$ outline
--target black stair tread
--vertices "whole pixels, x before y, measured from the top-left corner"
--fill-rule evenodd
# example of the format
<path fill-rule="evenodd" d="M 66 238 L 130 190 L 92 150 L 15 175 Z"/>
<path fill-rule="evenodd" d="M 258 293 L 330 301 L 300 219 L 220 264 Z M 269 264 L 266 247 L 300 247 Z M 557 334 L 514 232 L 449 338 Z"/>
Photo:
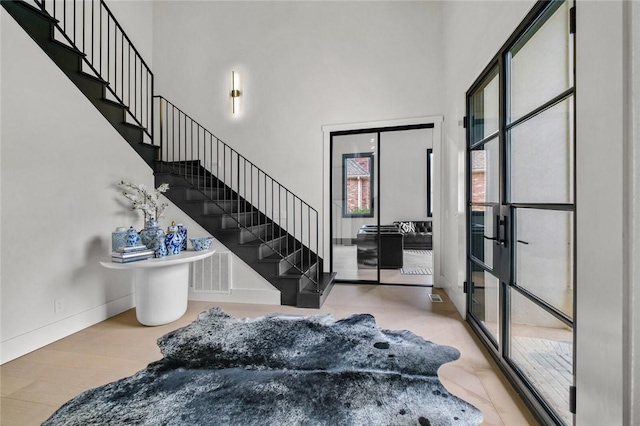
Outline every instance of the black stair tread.
<path fill-rule="evenodd" d="M 101 101 L 111 106 L 117 107 L 127 111 L 129 110 L 129 107 L 125 105 L 118 101 L 106 98 L 102 98 Z"/>
<path fill-rule="evenodd" d="M 283 257 L 286 257 L 294 254 L 298 251 L 300 251 L 300 249 L 286 248 L 285 249 L 281 251 L 281 255 L 276 253 L 273 254 L 269 256 L 263 258 L 262 261 L 271 262 L 279 262 L 284 260 Z"/>
<path fill-rule="evenodd" d="M 327 299 L 335 283 L 335 279 L 336 273 L 322 273 L 320 276 L 319 285 L 317 286 L 313 283 L 309 283 L 306 287 L 297 293 L 296 302 L 296 306 L 300 308 L 310 308 L 319 309 Z"/>
<path fill-rule="evenodd" d="M 312 282 L 306 285 L 299 293 L 322 293 L 331 285 L 332 285 L 337 274 L 335 271 L 331 273 L 321 273 L 319 279 L 320 282 L 318 287 L 316 287 L 316 284 Z"/>
<path fill-rule="evenodd" d="M 288 270 L 284 273 L 279 276 L 282 278 L 297 278 L 303 275 L 303 272 L 299 272 L 302 271 L 307 272 L 312 266 L 316 264 L 316 262 L 309 262 L 309 259 L 303 259 L 295 263 L 295 267 L 293 266 Z"/>
<path fill-rule="evenodd" d="M 120 123 L 120 124 L 124 126 L 129 127 L 133 129 L 137 129 L 145 132 L 146 128 L 134 123 L 124 121 Z M 152 144 L 147 144 L 150 145 Z M 152 145 L 155 146 L 157 145 Z"/>
<path fill-rule="evenodd" d="M 59 21 L 46 12 L 45 12 L 31 4 L 24 1 L 5 1 L 3 0 L 2 3 L 4 5 L 8 3 L 11 4 L 18 5 L 27 9 L 40 17 L 49 21 L 52 23 L 59 23 Z"/>
<path fill-rule="evenodd" d="M 70 46 L 55 39 L 50 39 L 50 43 L 55 46 L 68 51 L 80 57 L 86 57 L 86 54 L 77 49 L 77 48 Z"/>
<path fill-rule="evenodd" d="M 93 75 L 82 71 L 78 71 L 77 74 L 81 77 L 94 81 L 105 86 L 109 86 L 110 83 L 104 80 L 99 77 Z"/>

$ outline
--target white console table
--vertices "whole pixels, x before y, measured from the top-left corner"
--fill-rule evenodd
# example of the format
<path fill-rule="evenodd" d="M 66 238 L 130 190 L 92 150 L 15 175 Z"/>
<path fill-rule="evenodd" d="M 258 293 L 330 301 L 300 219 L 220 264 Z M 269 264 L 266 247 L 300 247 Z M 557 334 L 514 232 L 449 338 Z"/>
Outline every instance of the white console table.
<path fill-rule="evenodd" d="M 209 257 L 215 253 L 214 249 L 203 251 L 185 251 L 177 255 L 173 255 L 160 258 L 154 258 L 126 263 L 119 263 L 108 260 L 99 262 L 106 268 L 134 271 L 135 298 L 136 308 L 136 317 L 141 324 L 149 326 L 156 326 L 166 324 L 175 321 L 184 315 L 187 308 L 189 276 L 189 263 Z"/>

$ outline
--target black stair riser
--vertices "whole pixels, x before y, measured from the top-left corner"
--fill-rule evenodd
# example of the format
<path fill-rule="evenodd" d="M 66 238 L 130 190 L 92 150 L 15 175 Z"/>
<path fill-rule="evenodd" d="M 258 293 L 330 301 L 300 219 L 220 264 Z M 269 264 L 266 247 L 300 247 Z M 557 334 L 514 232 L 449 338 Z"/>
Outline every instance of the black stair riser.
<path fill-rule="evenodd" d="M 46 46 L 42 46 L 49 57 L 63 70 L 68 74 L 78 72 L 81 67 L 82 55 L 80 52 L 74 51 L 54 41 L 50 41 Z"/>
<path fill-rule="evenodd" d="M 26 3 L 11 1 L 2 1 L 1 4 L 27 33 L 37 42 L 46 42 L 53 38 L 52 24 L 56 21 L 44 14 L 30 5 Z"/>
<path fill-rule="evenodd" d="M 238 211 L 238 203 L 231 201 L 219 201 L 217 202 L 205 202 L 203 205 L 203 212 L 206 214 L 219 214 L 221 215 L 234 213 Z"/>
<path fill-rule="evenodd" d="M 104 114 L 101 108 L 102 106 L 105 90 L 105 86 L 92 79 L 88 79 L 80 74 L 75 74 L 68 77 L 78 87 L 91 102 L 109 120 L 109 116 Z M 123 122 L 123 118 L 119 118 L 117 123 Z"/>
<path fill-rule="evenodd" d="M 242 213 L 227 215 L 223 216 L 222 224 L 223 228 L 229 228 L 238 227 L 238 224 L 245 226 L 251 226 L 251 224 L 258 222 L 259 215 L 255 212 L 245 212 L 247 213 Z"/>

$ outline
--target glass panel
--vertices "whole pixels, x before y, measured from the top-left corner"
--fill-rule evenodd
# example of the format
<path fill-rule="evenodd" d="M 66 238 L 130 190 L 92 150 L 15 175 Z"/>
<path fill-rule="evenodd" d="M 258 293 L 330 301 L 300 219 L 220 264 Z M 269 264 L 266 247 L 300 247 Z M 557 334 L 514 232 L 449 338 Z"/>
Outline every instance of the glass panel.
<path fill-rule="evenodd" d="M 478 265 L 470 261 L 470 268 L 472 268 L 471 299 L 470 311 L 478 318 L 489 332 L 495 343 L 499 341 L 498 319 L 499 295 L 499 280 L 490 273 L 484 270 Z"/>
<path fill-rule="evenodd" d="M 380 274 L 380 283 L 425 285 L 432 285 L 434 264 L 433 249 L 433 233 L 432 220 L 429 216 L 428 207 L 428 193 L 432 190 L 428 186 L 428 149 L 433 147 L 433 128 L 386 131 L 380 134 L 380 226 L 380 250 L 379 254 Z"/>
<path fill-rule="evenodd" d="M 510 149 L 510 201 L 514 203 L 572 203 L 574 198 L 573 191 L 573 173 L 574 161 L 572 136 L 573 122 L 573 96 L 549 109 L 511 129 L 508 136 Z"/>
<path fill-rule="evenodd" d="M 343 162 L 343 192 L 344 196 L 343 217 L 354 217 L 358 216 L 367 217 L 373 217 L 374 210 L 373 203 L 373 198 L 374 164 L 372 152 L 365 152 L 361 153 L 354 153 L 342 154 Z"/>
<path fill-rule="evenodd" d="M 471 138 L 470 142 L 473 146 L 474 143 L 484 139 L 494 133 L 498 131 L 498 114 L 499 110 L 498 105 L 498 73 L 497 68 L 487 77 L 485 82 L 477 89 L 471 97 L 471 115 L 470 126 Z"/>
<path fill-rule="evenodd" d="M 471 254 L 478 260 L 483 262 L 488 268 L 493 268 L 493 247 L 494 241 L 490 239 L 495 237 L 494 226 L 494 218 L 493 207 L 472 205 L 471 212 Z"/>
<path fill-rule="evenodd" d="M 517 209 L 516 214 L 516 238 L 518 242 L 516 246 L 516 283 L 520 286 L 525 288 L 569 316 L 573 318 L 573 252 L 574 230 L 573 212 L 529 209 Z"/>
<path fill-rule="evenodd" d="M 498 139 L 494 138 L 481 146 L 471 151 L 471 180 L 472 203 L 482 203 L 499 202 L 499 156 Z"/>
<path fill-rule="evenodd" d="M 377 222 L 377 206 L 373 205 L 370 214 L 364 215 L 344 214 L 349 207 L 347 186 L 344 181 L 351 164 L 346 159 L 363 158 L 365 162 L 371 160 L 371 165 L 375 164 L 373 153 L 377 148 L 378 141 L 376 132 L 365 134 L 341 135 L 332 137 L 332 196 L 331 205 L 333 222 L 332 227 L 333 271 L 337 273 L 336 279 L 347 280 L 377 280 L 378 249 L 375 240 L 375 235 L 367 237 L 359 236 L 360 231 L 367 226 L 374 226 Z M 373 178 L 373 200 L 376 200 L 377 182 Z M 363 185 L 361 195 L 366 191 L 366 185 Z M 363 240 L 361 244 L 357 243 L 359 237 Z"/>
<path fill-rule="evenodd" d="M 544 22 L 544 18 L 530 29 L 514 46 L 508 54 L 510 58 L 509 78 L 511 91 L 509 122 L 513 122 L 573 86 L 572 46 L 573 42 L 569 33 L 569 5 L 565 2 Z"/>
<path fill-rule="evenodd" d="M 515 290 L 511 290 L 510 351 L 510 358 L 533 386 L 567 425 L 572 423 L 572 415 L 569 411 L 569 390 L 573 382 L 573 330 L 530 301 Z"/>

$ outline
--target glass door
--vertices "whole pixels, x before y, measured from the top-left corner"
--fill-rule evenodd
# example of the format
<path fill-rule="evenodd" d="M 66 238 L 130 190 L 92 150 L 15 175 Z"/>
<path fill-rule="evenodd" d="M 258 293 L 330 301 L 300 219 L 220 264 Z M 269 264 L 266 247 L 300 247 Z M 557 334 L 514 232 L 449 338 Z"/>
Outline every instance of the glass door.
<path fill-rule="evenodd" d="M 372 283 L 433 286 L 433 235 L 431 193 L 429 174 L 433 153 L 433 123 L 425 123 L 402 126 L 332 132 L 330 136 L 331 180 L 331 270 L 336 273 L 336 280 L 341 282 Z"/>
<path fill-rule="evenodd" d="M 331 220 L 332 232 L 331 251 L 332 271 L 336 273 L 336 280 L 345 281 L 356 281 L 376 283 L 379 279 L 378 260 L 379 256 L 378 237 L 378 183 L 376 178 L 378 166 L 376 151 L 378 150 L 378 132 L 352 133 L 348 132 L 344 134 L 331 134 Z"/>
<path fill-rule="evenodd" d="M 380 132 L 380 222 L 380 246 L 380 284 L 400 284 L 422 286 L 432 286 L 434 273 L 433 234 L 432 216 L 429 210 L 430 189 L 428 185 L 430 168 L 428 155 L 433 146 L 433 129 L 429 127 Z"/>
<path fill-rule="evenodd" d="M 575 224 L 574 177 L 575 165 L 573 31 L 573 4 L 569 1 L 539 2 L 529 16 L 470 90 L 467 97 L 468 129 L 468 319 L 490 347 L 511 378 L 547 422 L 572 425 L 574 372 Z"/>

